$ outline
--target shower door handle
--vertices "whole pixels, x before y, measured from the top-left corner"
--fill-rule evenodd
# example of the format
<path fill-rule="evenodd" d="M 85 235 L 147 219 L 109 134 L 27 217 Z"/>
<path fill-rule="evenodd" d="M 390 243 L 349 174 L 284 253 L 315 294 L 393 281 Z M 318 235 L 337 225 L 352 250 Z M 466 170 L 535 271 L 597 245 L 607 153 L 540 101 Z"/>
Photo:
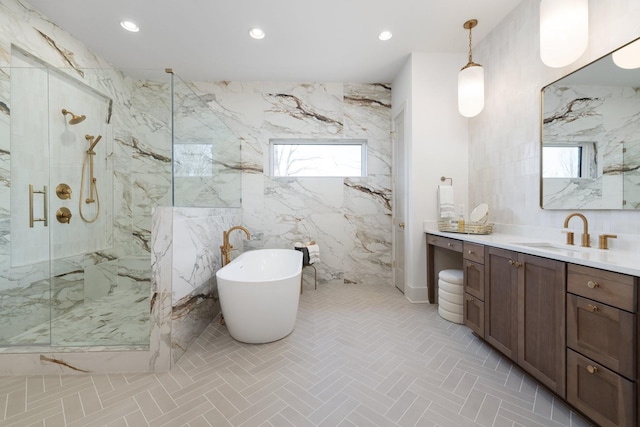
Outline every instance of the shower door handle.
<path fill-rule="evenodd" d="M 44 227 L 48 226 L 48 190 L 47 186 L 43 186 L 43 190 L 34 190 L 32 184 L 29 184 L 29 224 L 30 228 L 34 228 L 34 222 L 44 222 Z M 43 194 L 43 218 L 34 218 L 33 204 L 33 200 L 34 194 Z"/>

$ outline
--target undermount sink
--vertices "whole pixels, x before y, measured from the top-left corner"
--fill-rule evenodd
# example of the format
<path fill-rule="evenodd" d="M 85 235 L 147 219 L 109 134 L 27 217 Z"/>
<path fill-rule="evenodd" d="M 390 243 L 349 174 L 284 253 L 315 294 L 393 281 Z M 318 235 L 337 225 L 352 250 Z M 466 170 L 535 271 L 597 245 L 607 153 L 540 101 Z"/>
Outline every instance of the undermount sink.
<path fill-rule="evenodd" d="M 593 248 L 584 247 L 572 245 L 561 244 L 546 242 L 525 242 L 521 243 L 513 243 L 517 245 L 523 246 L 545 250 L 560 251 L 587 252 L 593 251 Z"/>

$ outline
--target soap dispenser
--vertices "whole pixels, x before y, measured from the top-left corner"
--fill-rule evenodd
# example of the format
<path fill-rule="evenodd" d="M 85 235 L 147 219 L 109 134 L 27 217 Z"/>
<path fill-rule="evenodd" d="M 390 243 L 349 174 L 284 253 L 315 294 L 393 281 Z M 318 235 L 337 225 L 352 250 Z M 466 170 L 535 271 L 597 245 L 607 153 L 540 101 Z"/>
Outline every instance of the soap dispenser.
<path fill-rule="evenodd" d="M 465 227 L 464 210 L 464 205 L 460 205 L 459 208 L 459 218 L 457 224 L 457 231 L 461 233 L 465 231 Z"/>

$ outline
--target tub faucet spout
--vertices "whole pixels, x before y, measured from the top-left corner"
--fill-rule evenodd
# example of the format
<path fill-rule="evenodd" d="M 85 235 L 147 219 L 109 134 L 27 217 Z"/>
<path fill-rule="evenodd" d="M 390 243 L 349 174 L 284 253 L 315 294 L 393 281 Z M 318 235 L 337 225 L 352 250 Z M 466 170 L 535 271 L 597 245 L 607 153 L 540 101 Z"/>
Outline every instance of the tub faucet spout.
<path fill-rule="evenodd" d="M 230 257 L 231 251 L 233 247 L 230 243 L 229 240 L 230 233 L 235 230 L 240 230 L 244 231 L 249 241 L 251 237 L 249 230 L 242 226 L 233 226 L 228 230 L 223 232 L 223 244 L 224 245 L 220 246 L 222 257 L 222 268 L 230 262 Z"/>

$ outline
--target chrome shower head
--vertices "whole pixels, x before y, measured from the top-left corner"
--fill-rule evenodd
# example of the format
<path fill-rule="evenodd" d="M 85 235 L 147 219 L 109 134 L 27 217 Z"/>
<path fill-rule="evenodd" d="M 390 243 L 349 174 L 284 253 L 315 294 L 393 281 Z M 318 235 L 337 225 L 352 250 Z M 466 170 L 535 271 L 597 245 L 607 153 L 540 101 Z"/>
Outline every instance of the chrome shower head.
<path fill-rule="evenodd" d="M 85 120 L 87 116 L 83 115 L 76 115 L 70 111 L 66 110 L 67 109 L 62 109 L 62 114 L 65 115 L 69 114 L 73 117 L 69 120 L 69 124 L 74 125 L 79 123 Z"/>

